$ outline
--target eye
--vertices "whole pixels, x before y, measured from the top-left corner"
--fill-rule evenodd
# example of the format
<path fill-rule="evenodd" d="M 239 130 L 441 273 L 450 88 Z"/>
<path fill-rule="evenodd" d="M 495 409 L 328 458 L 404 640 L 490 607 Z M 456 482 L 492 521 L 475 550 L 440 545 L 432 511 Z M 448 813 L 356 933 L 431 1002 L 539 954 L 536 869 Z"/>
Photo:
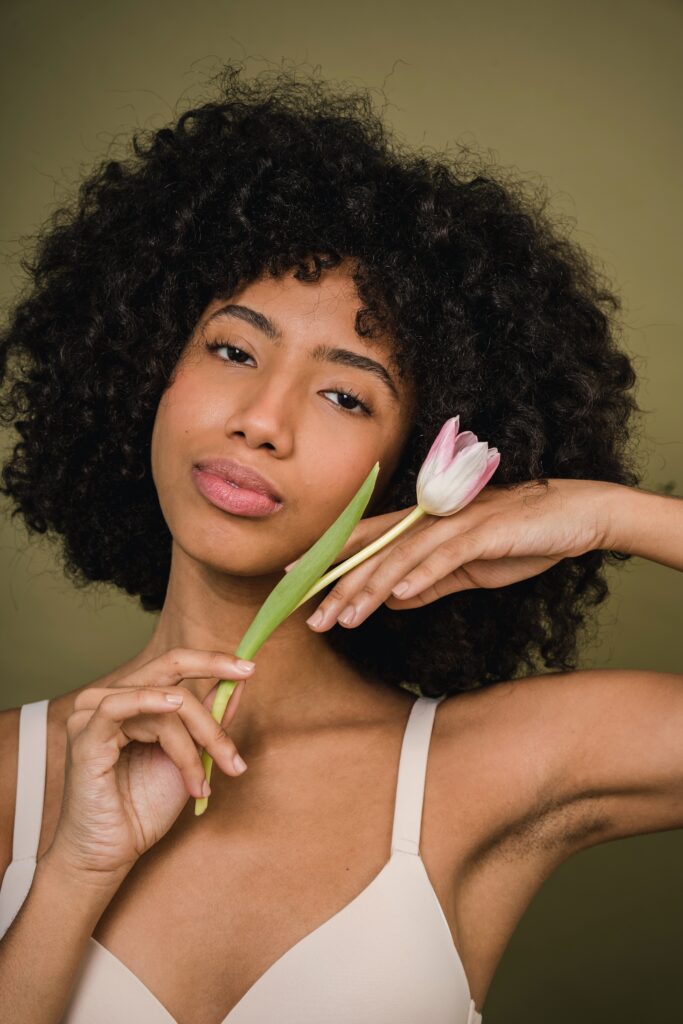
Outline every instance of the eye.
<path fill-rule="evenodd" d="M 349 409 L 339 403 L 331 403 L 342 411 L 354 416 L 373 416 L 372 409 L 360 394 L 347 388 L 343 390 L 339 389 L 328 390 L 322 393 L 338 395 L 342 398 L 351 400 L 358 408 Z M 213 352 L 223 349 L 251 358 L 248 354 L 238 347 L 219 340 L 211 342 L 206 342 L 206 349 Z M 242 360 L 235 360 L 230 356 L 222 361 L 239 365 L 246 365 Z"/>
<path fill-rule="evenodd" d="M 207 350 L 212 351 L 216 351 L 222 349 L 228 349 L 234 352 L 238 352 L 250 358 L 247 353 L 237 347 L 221 341 L 216 341 L 212 342 L 207 342 L 206 345 Z M 225 362 L 233 362 L 233 359 L 226 359 Z M 238 361 L 237 365 L 243 365 L 242 361 Z"/>
<path fill-rule="evenodd" d="M 339 405 L 337 406 L 343 410 L 356 415 L 371 416 L 372 412 L 371 408 L 366 404 L 360 396 L 348 389 L 343 390 L 329 390 L 325 393 L 339 395 L 339 396 L 350 399 L 359 406 L 361 411 L 347 409 L 343 406 Z"/>

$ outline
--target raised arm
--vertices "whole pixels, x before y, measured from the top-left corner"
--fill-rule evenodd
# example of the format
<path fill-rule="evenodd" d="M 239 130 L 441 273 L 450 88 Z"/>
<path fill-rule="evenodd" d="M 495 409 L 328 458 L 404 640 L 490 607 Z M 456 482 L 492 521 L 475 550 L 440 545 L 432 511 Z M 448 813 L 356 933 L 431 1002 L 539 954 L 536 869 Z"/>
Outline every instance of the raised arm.
<path fill-rule="evenodd" d="M 349 628 L 357 627 L 383 600 L 393 609 L 423 606 L 447 594 L 478 587 L 501 587 L 546 570 L 558 561 L 593 549 L 617 551 L 643 557 L 683 571 L 683 500 L 610 482 L 551 478 L 547 488 L 532 481 L 513 488 L 486 487 L 469 506 L 453 516 L 427 520 L 344 575 L 322 601 L 323 621 L 314 627 L 319 632 L 331 627 L 341 609 L 350 604 L 356 612 Z M 683 675 L 650 671 L 609 669 L 554 673 L 497 685 L 491 706 L 500 706 L 500 732 L 494 746 L 501 751 L 527 742 L 530 761 L 543 776 L 538 796 L 572 849 L 628 835 L 683 827 Z M 404 516 L 405 509 L 360 522 L 339 558 L 354 555 Z M 410 584 L 400 598 L 391 595 L 396 584 L 404 579 Z M 459 706 L 454 702 L 453 718 L 458 719 Z"/>
<path fill-rule="evenodd" d="M 558 807 L 566 811 L 567 822 L 579 823 L 565 833 L 577 849 L 627 836 L 683 827 L 683 674 L 618 668 L 581 671 L 538 678 L 536 694 L 531 689 L 519 690 L 519 704 L 534 704 L 540 721 L 552 722 Z M 612 483 L 605 494 L 609 510 L 609 526 L 604 548 L 641 556 L 683 572 L 683 501 Z"/>

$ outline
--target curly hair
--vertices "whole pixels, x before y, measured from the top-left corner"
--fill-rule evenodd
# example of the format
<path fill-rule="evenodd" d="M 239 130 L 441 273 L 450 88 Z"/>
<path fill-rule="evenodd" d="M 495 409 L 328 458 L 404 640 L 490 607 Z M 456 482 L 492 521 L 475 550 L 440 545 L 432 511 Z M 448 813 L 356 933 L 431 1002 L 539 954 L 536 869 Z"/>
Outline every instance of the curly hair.
<path fill-rule="evenodd" d="M 159 503 L 150 468 L 150 439 L 157 406 L 185 344 L 207 304 L 266 273 L 316 281 L 326 269 L 349 259 L 361 304 L 354 327 L 361 338 L 388 331 L 399 372 L 415 381 L 418 412 L 398 466 L 376 514 L 414 505 L 417 472 L 440 426 L 452 414 L 503 454 L 494 483 L 500 487 L 557 476 L 637 484 L 630 417 L 639 408 L 630 392 L 637 378 L 631 360 L 616 344 L 618 299 L 587 256 L 546 213 L 547 195 L 460 147 L 456 154 L 411 148 L 390 135 L 367 90 L 351 90 L 281 68 L 246 80 L 237 62 L 227 62 L 215 77 L 219 92 L 177 116 L 172 126 L 135 132 L 126 159 L 108 157 L 89 170 L 72 198 L 50 215 L 21 265 L 29 276 L 26 292 L 16 299 L 0 338 L 0 420 L 21 435 L 2 471 L 3 491 L 30 531 L 61 537 L 61 568 L 77 588 L 101 580 L 137 597 L 146 612 L 162 609 L 169 575 L 172 539 Z M 608 595 L 603 563 L 630 557 L 618 552 L 593 550 L 510 586 L 457 592 L 424 607 L 398 612 L 383 605 L 354 630 L 335 626 L 324 635 L 335 651 L 380 679 L 431 696 L 495 684 L 534 668 L 539 656 L 547 667 L 565 671 L 576 667 L 577 638 L 588 611 Z"/>

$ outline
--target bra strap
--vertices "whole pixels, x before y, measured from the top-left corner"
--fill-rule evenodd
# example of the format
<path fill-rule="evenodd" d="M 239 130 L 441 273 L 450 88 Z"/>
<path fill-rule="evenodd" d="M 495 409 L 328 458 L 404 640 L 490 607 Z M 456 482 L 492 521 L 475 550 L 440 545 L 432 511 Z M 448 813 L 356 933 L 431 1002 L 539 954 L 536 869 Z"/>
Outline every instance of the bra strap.
<path fill-rule="evenodd" d="M 435 698 L 418 697 L 411 708 L 404 734 L 399 762 L 391 850 L 392 854 L 396 851 L 419 855 L 419 847 L 427 761 L 436 708 L 445 696 Z"/>
<path fill-rule="evenodd" d="M 22 705 L 20 711 L 15 819 L 13 838 L 13 860 L 36 859 L 38 850 L 45 792 L 47 749 L 47 715 L 49 698 Z"/>

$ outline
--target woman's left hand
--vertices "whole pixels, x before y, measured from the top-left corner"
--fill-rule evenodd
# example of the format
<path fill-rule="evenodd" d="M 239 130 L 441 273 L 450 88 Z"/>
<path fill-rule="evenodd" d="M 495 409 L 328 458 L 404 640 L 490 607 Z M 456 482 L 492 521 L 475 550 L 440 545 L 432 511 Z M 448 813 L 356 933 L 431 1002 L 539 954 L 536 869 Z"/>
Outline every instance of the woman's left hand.
<path fill-rule="evenodd" d="M 446 517 L 427 515 L 375 554 L 339 578 L 307 622 L 319 632 L 339 622 L 344 626 L 356 627 L 383 602 L 394 611 L 424 606 L 446 595 L 467 589 L 502 587 L 543 572 L 565 557 L 575 557 L 593 549 L 609 549 L 610 515 L 615 493 L 622 485 L 602 481 L 553 478 L 545 485 L 532 480 L 507 488 L 489 484 L 462 510 Z M 405 517 L 413 507 L 359 521 L 334 564 L 338 564 L 362 549 Z M 392 595 L 392 589 L 405 580 L 410 585 L 400 597 Z M 341 619 L 348 608 L 353 608 L 353 618 L 341 623 Z M 320 610 L 323 614 L 319 622 L 312 621 Z"/>

